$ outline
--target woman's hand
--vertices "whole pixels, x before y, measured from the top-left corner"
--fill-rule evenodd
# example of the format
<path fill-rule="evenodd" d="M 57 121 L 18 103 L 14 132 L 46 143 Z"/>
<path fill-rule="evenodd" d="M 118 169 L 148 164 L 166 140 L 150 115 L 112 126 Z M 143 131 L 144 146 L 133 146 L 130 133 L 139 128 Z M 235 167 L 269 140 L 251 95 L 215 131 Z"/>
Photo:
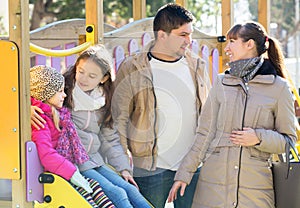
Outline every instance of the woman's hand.
<path fill-rule="evenodd" d="M 40 130 L 40 128 L 44 128 L 44 124 L 47 122 L 38 114 L 44 114 L 44 112 L 39 107 L 35 106 L 31 106 L 31 125 L 35 127 L 38 130 Z"/>
<path fill-rule="evenodd" d="M 187 185 L 185 182 L 181 181 L 175 181 L 169 193 L 168 200 L 167 202 L 169 203 L 172 202 L 177 199 L 177 192 L 180 187 L 180 196 L 183 196 L 185 192 L 185 189 Z"/>
<path fill-rule="evenodd" d="M 230 139 L 234 144 L 244 146 L 252 146 L 260 144 L 260 141 L 256 134 L 254 129 L 245 127 L 242 131 L 232 131 L 231 136 L 230 134 Z"/>
<path fill-rule="evenodd" d="M 134 185 L 138 190 L 139 188 L 137 184 L 134 179 L 129 172 L 130 171 L 124 170 L 120 172 L 122 173 L 121 174 L 124 179 L 125 180 L 130 183 Z"/>

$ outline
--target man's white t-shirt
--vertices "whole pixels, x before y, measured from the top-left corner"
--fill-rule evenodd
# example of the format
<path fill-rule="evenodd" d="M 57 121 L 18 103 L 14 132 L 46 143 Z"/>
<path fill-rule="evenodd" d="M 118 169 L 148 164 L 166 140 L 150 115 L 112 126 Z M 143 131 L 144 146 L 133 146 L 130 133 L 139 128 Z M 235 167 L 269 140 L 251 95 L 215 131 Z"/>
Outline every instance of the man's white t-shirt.
<path fill-rule="evenodd" d="M 177 170 L 183 158 L 190 149 L 194 141 L 196 125 L 196 91 L 186 59 L 183 57 L 175 62 L 167 62 L 151 57 L 150 63 L 153 75 L 153 81 L 156 98 L 157 114 L 157 124 L 158 130 L 157 134 L 158 142 L 158 160 L 157 167 L 172 170 Z"/>

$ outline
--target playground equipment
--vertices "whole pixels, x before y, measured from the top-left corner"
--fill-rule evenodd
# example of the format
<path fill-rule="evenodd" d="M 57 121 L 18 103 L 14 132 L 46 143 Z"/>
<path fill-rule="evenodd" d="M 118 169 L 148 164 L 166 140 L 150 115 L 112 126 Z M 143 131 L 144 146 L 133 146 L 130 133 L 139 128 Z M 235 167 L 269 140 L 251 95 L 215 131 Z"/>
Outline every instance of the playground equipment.
<path fill-rule="evenodd" d="M 48 64 L 62 71 L 75 61 L 78 52 L 95 43 L 103 43 L 112 54 L 114 59 L 114 68 L 118 71 L 118 66 L 125 57 L 134 53 L 138 53 L 144 45 L 148 43 L 153 37 L 152 30 L 152 18 L 146 18 L 146 0 L 133 0 L 134 22 L 117 29 L 103 23 L 102 0 L 86 0 L 86 19 L 75 19 L 56 22 L 30 32 L 27 21 L 29 1 L 18 0 L 9 2 L 9 8 L 10 28 L 8 40 L 0 40 L 0 62 L 5 70 L 5 76 L 1 76 L 0 83 L 1 95 L 3 99 L 0 105 L 0 189 L 5 186 L 12 193 L 0 191 L 0 207 L 8 207 L 21 208 L 33 207 L 34 201 L 39 202 L 34 207 L 91 207 L 66 181 L 55 175 L 46 173 L 40 176 L 43 171 L 36 154 L 35 145 L 31 142 L 29 84 L 29 69 L 31 65 L 42 64 Z M 195 28 L 191 47 L 194 52 L 199 54 L 206 62 L 212 81 L 216 74 L 222 71 L 223 65 L 226 61 L 224 54 L 224 38 L 220 36 L 211 36 L 204 33 Z M 233 0 L 222 0 L 223 35 L 233 23 L 233 16 L 232 12 Z M 269 20 L 269 0 L 258 0 L 258 19 L 268 30 Z M 292 88 L 298 103 L 300 99 L 295 87 Z M 182 5 L 187 5 L 187 0 L 175 1 Z M 69 193 L 67 198 L 64 194 Z"/>

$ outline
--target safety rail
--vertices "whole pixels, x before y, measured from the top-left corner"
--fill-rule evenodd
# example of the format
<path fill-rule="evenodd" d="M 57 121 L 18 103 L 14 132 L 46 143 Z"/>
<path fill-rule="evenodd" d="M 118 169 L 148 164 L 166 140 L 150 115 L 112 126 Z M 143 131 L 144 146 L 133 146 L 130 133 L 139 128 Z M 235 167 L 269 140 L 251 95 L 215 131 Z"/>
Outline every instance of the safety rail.
<path fill-rule="evenodd" d="M 31 65 L 44 64 L 48 64 L 61 71 L 63 71 L 75 62 L 77 54 L 76 53 L 85 48 L 88 44 L 83 42 L 87 39 L 83 37 L 86 32 L 83 19 L 74 19 L 72 20 L 65 20 L 50 24 L 31 32 L 31 41 L 30 48 L 32 52 L 31 55 Z M 104 28 L 104 43 L 107 49 L 111 52 L 114 62 L 114 70 L 117 71 L 120 64 L 126 56 L 141 52 L 142 48 L 153 39 L 152 24 L 154 18 L 145 18 L 128 24 L 120 28 L 116 29 L 107 25 Z M 220 51 L 221 45 L 220 39 L 216 36 L 211 36 L 204 33 L 195 28 L 193 35 L 193 41 L 190 48 L 206 60 L 208 70 L 212 80 L 220 71 L 221 67 L 219 51 Z M 72 47 L 77 49 L 79 50 L 72 49 Z"/>
<path fill-rule="evenodd" d="M 49 49 L 38 46 L 32 43 L 30 43 L 30 48 L 31 52 L 33 52 L 37 54 L 46 55 L 44 56 L 58 57 L 62 57 L 71 55 L 79 53 L 86 49 L 93 44 L 91 43 L 93 42 L 87 42 L 73 48 L 62 50 Z"/>

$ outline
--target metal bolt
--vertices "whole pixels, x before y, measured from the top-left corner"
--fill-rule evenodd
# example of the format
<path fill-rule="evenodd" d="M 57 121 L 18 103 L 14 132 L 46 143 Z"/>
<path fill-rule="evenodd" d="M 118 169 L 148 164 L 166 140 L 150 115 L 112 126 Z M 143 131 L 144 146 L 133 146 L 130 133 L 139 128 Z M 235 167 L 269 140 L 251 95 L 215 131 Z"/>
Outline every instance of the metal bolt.
<path fill-rule="evenodd" d="M 15 92 L 16 92 L 16 88 L 14 87 L 12 87 L 12 91 Z"/>
<path fill-rule="evenodd" d="M 13 51 L 16 49 L 13 45 L 11 48 L 12 52 Z"/>
<path fill-rule="evenodd" d="M 29 189 L 29 194 L 32 194 L 32 189 Z"/>
<path fill-rule="evenodd" d="M 17 203 L 16 208 L 20 208 L 20 204 L 19 206 Z"/>
<path fill-rule="evenodd" d="M 18 172 L 18 170 L 19 169 L 15 168 L 13 170 L 14 173 Z"/>
<path fill-rule="evenodd" d="M 28 151 L 31 152 L 32 150 L 31 146 L 30 148 L 29 146 Z"/>
<path fill-rule="evenodd" d="M 17 129 L 15 128 L 11 129 L 14 131 L 12 132 L 17 132 Z"/>
<path fill-rule="evenodd" d="M 15 26 L 14 24 L 12 28 L 14 29 L 12 30 L 14 30 L 18 29 L 17 28 L 16 24 Z"/>

